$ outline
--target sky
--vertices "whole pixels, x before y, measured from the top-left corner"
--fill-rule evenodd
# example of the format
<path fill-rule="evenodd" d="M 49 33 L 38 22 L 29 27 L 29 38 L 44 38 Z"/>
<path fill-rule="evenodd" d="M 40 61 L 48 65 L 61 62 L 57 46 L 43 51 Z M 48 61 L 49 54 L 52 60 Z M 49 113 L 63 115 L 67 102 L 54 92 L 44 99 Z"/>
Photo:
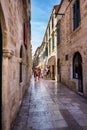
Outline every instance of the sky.
<path fill-rule="evenodd" d="M 32 50 L 32 54 L 33 56 L 38 46 L 39 47 L 41 44 L 43 39 L 48 23 L 50 16 L 52 12 L 53 7 L 54 5 L 58 5 L 61 1 L 62 0 L 31 0 L 31 38 Z"/>

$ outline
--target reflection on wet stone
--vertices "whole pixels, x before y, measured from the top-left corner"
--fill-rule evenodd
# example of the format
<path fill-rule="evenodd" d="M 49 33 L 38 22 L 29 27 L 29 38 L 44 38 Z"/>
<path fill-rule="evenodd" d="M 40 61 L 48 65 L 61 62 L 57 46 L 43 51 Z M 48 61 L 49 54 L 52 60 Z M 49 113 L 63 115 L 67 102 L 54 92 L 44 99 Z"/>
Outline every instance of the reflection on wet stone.
<path fill-rule="evenodd" d="M 19 114 L 19 118 L 21 113 L 23 115 L 23 118 L 18 119 L 16 122 L 13 130 L 84 130 L 82 129 L 87 130 L 87 100 L 73 92 L 63 85 L 61 84 L 55 83 L 55 81 L 47 81 L 43 79 L 40 79 L 39 82 L 33 82 L 33 83 L 33 86 L 31 82 L 31 93 L 29 98 L 28 95 L 27 95 L 23 102 L 23 106 L 22 106 Z M 18 125 L 19 123 L 19 127 Z M 32 80 L 33 81 L 33 78 Z M 24 123 L 25 122 L 27 123 Z"/>

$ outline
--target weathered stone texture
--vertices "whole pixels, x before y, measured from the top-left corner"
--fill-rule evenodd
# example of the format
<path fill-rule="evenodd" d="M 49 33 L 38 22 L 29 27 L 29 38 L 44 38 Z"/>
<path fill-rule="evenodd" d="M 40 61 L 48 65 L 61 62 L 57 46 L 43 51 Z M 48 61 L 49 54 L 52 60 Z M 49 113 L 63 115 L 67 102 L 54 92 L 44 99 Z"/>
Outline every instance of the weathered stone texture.
<path fill-rule="evenodd" d="M 80 1 L 80 5 L 81 21 L 79 26 L 74 32 L 73 29 L 73 4 L 75 1 L 76 0 L 72 0 L 72 1 L 69 5 L 65 12 L 65 14 L 66 15 L 62 16 L 60 24 L 61 32 L 61 42 L 58 46 L 58 58 L 60 59 L 61 63 L 61 81 L 72 88 L 74 90 L 78 92 L 78 80 L 74 79 L 73 78 L 73 57 L 75 53 L 75 52 L 79 52 L 81 54 L 82 58 L 83 77 L 83 92 L 84 96 L 86 96 L 87 97 L 87 68 L 86 70 L 87 62 L 87 1 L 81 0 Z M 68 55 L 68 60 L 65 60 L 65 56 Z M 61 7 L 62 9 L 62 6 Z"/>
<path fill-rule="evenodd" d="M 29 66 L 28 61 L 30 58 L 31 60 L 31 49 L 30 40 L 28 37 L 28 41 L 27 50 L 24 45 L 23 33 L 23 29 L 24 17 L 26 21 L 27 20 L 26 11 L 24 8 L 23 1 L 21 0 L 14 1 L 12 0 L 1 0 L 0 7 L 0 24 L 2 28 L 3 50 L 3 54 L 2 79 L 2 129 L 5 130 L 10 130 L 12 123 L 15 118 L 18 111 L 24 94 L 29 84 L 29 80 L 31 76 L 31 66 Z M 22 67 L 22 80 L 21 84 L 19 81 L 20 77 L 20 52 L 21 44 L 23 48 Z M 26 57 L 28 57 L 28 60 L 26 60 Z M 28 35 L 30 35 L 29 32 L 28 30 Z M 25 1 L 29 2 L 27 0 Z M 28 52 L 29 50 L 29 54 Z"/>

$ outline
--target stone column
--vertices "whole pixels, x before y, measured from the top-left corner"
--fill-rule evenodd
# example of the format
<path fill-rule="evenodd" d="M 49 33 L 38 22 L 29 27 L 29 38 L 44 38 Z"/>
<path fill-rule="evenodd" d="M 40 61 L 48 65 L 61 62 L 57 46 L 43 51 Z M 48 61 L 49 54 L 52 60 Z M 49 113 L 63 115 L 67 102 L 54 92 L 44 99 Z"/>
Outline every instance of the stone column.
<path fill-rule="evenodd" d="M 8 92 L 9 88 L 8 84 L 9 86 L 8 82 L 9 84 L 9 79 L 8 81 L 9 77 L 8 75 L 9 71 L 8 72 L 9 64 L 9 60 L 12 56 L 13 55 L 13 51 L 5 50 L 4 48 L 3 52 L 3 56 L 2 67 L 2 129 L 5 130 L 10 130 L 10 115 L 9 102 L 10 102 L 9 99 L 9 93 Z"/>

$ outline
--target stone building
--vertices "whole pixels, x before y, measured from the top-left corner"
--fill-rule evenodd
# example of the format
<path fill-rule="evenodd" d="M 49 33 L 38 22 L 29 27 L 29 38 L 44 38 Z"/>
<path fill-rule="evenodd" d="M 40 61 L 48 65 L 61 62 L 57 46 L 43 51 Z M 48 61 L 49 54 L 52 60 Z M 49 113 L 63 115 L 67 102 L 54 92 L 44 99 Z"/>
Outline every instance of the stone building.
<path fill-rule="evenodd" d="M 10 129 L 18 111 L 21 104 L 22 99 L 25 92 L 29 85 L 29 81 L 31 76 L 31 41 L 31 28 L 30 24 L 31 16 L 31 5 L 30 0 L 6 0 L 0 0 L 0 61 L 2 61 L 2 64 L 0 64 L 0 82 L 2 90 L 2 130 L 10 130 Z"/>
<path fill-rule="evenodd" d="M 50 79 L 53 79 L 57 81 L 57 72 L 56 74 L 57 70 L 57 48 L 56 39 L 57 41 L 56 36 L 56 24 L 57 20 L 56 13 L 59 7 L 59 5 L 55 5 L 52 10 L 52 12 L 50 16 L 50 17 L 46 30 L 44 37 L 43 43 L 44 42 L 45 42 L 48 48 L 47 63 L 48 68 L 49 66 L 50 72 Z"/>
<path fill-rule="evenodd" d="M 50 79 L 54 79 L 59 82 L 61 82 L 64 84 L 65 84 L 73 90 L 80 94 L 85 96 L 86 98 L 87 96 L 87 52 L 87 23 L 86 25 L 87 19 L 87 1 L 85 0 L 61 0 L 60 5 L 54 6 L 48 23 L 45 34 L 40 48 L 41 52 L 38 57 L 41 57 L 41 61 L 45 64 L 50 67 L 50 73 L 51 71 Z M 43 45 L 44 47 L 41 46 Z"/>
<path fill-rule="evenodd" d="M 37 67 L 39 64 L 39 55 L 40 47 L 38 47 L 35 52 L 34 56 L 33 57 L 33 67 Z"/>
<path fill-rule="evenodd" d="M 49 21 L 44 35 L 41 46 L 40 47 L 40 52 L 38 58 L 39 56 L 39 64 L 41 64 L 44 68 L 45 69 L 49 68 L 50 72 L 49 77 L 49 79 L 53 79 L 57 81 L 57 43 L 56 39 L 57 41 L 56 32 L 56 27 L 57 19 L 56 14 L 59 7 L 59 5 L 55 5 L 52 10 L 52 13 L 51 13 Z"/>
<path fill-rule="evenodd" d="M 75 91 L 87 97 L 87 23 L 87 1 L 85 0 L 62 0 L 57 15 L 57 20 L 58 18 L 57 25 L 57 53 L 58 61 L 57 59 L 58 71 L 58 81 L 62 82 Z M 58 15 L 61 14 L 61 17 Z"/>

